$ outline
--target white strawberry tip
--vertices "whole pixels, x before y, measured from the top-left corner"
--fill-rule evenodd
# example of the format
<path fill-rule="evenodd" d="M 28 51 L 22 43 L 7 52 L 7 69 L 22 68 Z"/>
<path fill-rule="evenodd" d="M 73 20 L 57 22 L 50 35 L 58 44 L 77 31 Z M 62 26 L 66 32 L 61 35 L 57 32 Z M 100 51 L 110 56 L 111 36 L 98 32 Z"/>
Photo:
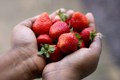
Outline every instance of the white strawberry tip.
<path fill-rule="evenodd" d="M 67 15 L 68 19 L 73 15 L 74 11 L 72 10 L 70 10 L 66 12 L 66 17 Z"/>
<path fill-rule="evenodd" d="M 61 8 L 57 10 L 56 13 L 56 14 L 60 12 L 59 11 L 63 12 L 64 13 L 67 11 L 63 8 Z"/>
<path fill-rule="evenodd" d="M 56 15 L 54 19 L 58 19 L 57 20 L 61 18 L 57 15 Z"/>

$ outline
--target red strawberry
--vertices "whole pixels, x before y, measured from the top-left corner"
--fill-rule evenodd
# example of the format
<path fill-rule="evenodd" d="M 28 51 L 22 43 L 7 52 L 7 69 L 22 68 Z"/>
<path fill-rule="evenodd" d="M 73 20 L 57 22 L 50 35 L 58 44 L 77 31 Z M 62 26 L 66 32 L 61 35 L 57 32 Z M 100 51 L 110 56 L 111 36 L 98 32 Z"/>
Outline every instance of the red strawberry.
<path fill-rule="evenodd" d="M 89 23 L 88 20 L 85 15 L 79 12 L 74 12 L 71 18 L 71 26 L 75 29 L 73 30 L 79 31 L 83 30 L 83 29 L 88 27 Z"/>
<path fill-rule="evenodd" d="M 84 42 L 81 40 L 79 46 L 81 48 L 85 48 L 86 47 Z"/>
<path fill-rule="evenodd" d="M 42 34 L 48 34 L 49 32 L 49 30 L 52 24 L 52 22 L 49 17 L 49 15 L 45 12 L 46 13 L 42 13 L 36 20 L 33 24 L 33 27 L 32 28 L 35 34 L 39 35 Z"/>
<path fill-rule="evenodd" d="M 49 59 L 48 57 L 48 62 L 55 62 L 60 60 L 61 58 L 62 60 L 62 56 L 63 57 L 61 52 L 59 48 L 56 46 L 54 46 L 55 49 L 53 53 L 49 53 L 50 55 Z"/>
<path fill-rule="evenodd" d="M 50 37 L 55 40 L 56 38 L 56 41 L 61 34 L 70 32 L 70 30 L 68 26 L 65 22 L 59 21 L 55 23 L 51 26 L 49 33 Z"/>
<path fill-rule="evenodd" d="M 72 28 L 71 25 L 71 19 L 67 19 L 65 22 L 67 23 L 70 28 Z"/>
<path fill-rule="evenodd" d="M 47 58 L 48 62 L 54 62 L 58 61 L 62 58 L 62 54 L 60 50 L 56 45 L 51 45 L 45 44 L 43 45 L 42 46 L 40 52 L 39 51 L 38 55 L 43 55 Z"/>
<path fill-rule="evenodd" d="M 63 53 L 64 53 L 68 54 L 73 52 L 77 50 L 78 46 L 78 40 L 75 35 L 74 33 L 65 33 L 63 34 L 59 37 L 59 39 L 57 45 Z"/>
<path fill-rule="evenodd" d="M 82 39 L 85 43 L 87 46 L 88 47 L 93 40 L 96 34 L 95 30 L 91 27 L 87 28 L 85 28 L 80 34 Z"/>
<path fill-rule="evenodd" d="M 46 34 L 42 34 L 38 36 L 37 39 L 38 44 L 52 44 L 53 42 L 53 41 L 50 37 L 50 36 Z"/>

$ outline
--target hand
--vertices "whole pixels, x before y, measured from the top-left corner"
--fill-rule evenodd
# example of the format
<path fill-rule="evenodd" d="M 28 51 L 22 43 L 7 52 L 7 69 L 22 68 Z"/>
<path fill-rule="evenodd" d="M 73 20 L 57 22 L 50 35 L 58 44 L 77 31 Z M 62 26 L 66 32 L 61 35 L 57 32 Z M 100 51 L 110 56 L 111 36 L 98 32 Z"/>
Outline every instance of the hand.
<path fill-rule="evenodd" d="M 51 63 L 47 65 L 43 71 L 43 80 L 78 80 L 82 79 L 90 74 L 95 71 L 96 68 L 98 63 L 101 52 L 102 47 L 101 44 L 101 39 L 102 35 L 99 33 L 98 33 L 95 38 L 93 42 L 92 43 L 89 48 L 84 48 L 77 51 L 67 56 L 60 61 L 55 63 Z M 89 13 L 86 15 L 90 23 L 91 24 L 88 26 L 93 27 L 95 28 L 94 19 L 93 15 L 90 13 Z"/>
<path fill-rule="evenodd" d="M 16 26 L 13 30 L 12 39 L 12 46 L 11 50 L 6 53 L 8 54 L 2 54 L 0 57 L 0 80 L 30 80 L 41 76 L 43 69 L 46 63 L 45 62 L 44 58 L 42 56 L 38 56 L 37 54 L 38 50 L 37 47 L 37 43 L 36 38 L 32 30 L 31 29 L 33 23 L 37 17 L 33 17 L 35 18 L 31 18 L 22 22 Z"/>

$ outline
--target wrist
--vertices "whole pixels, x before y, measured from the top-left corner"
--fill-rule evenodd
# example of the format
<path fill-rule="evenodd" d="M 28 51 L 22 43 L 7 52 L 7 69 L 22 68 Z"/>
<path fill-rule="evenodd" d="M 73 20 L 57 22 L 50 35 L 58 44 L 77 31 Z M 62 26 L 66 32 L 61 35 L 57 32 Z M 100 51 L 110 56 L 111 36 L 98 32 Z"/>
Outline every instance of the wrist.
<path fill-rule="evenodd" d="M 16 47 L 18 48 L 13 48 L 9 50 L 6 54 L 2 54 L 0 57 L 1 57 L 0 60 L 0 69 L 1 73 L 0 75 L 0 79 L 5 80 L 20 80 L 18 79 L 26 80 L 33 79 L 34 77 L 33 72 L 35 75 L 35 71 L 39 70 L 38 69 L 35 64 L 33 60 L 34 53 L 35 55 L 37 52 L 36 50 L 26 47 Z"/>

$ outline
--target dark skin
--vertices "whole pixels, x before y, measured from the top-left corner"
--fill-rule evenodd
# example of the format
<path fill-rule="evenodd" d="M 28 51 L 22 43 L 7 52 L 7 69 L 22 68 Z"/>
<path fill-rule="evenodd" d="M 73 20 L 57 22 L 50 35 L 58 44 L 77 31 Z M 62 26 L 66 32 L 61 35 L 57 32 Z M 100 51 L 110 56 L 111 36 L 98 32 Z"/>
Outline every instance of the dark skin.
<path fill-rule="evenodd" d="M 38 77 L 42 77 L 43 79 L 44 80 L 80 80 L 87 76 L 93 72 L 94 72 L 97 66 L 99 59 L 101 51 L 102 46 L 101 45 L 101 35 L 99 32 L 96 36 L 89 48 L 83 48 L 67 56 L 60 61 L 48 64 L 46 64 L 44 57 L 40 56 L 37 55 L 38 51 L 36 38 L 32 30 L 31 30 L 33 22 L 35 21 L 37 17 L 35 17 L 26 20 L 17 25 L 13 30 L 12 39 L 12 46 L 10 50 L 7 53 L 3 54 L 0 55 L 0 80 L 30 80 L 34 79 Z M 86 15 L 90 23 L 90 26 L 95 27 L 94 20 L 94 19 L 91 13 L 89 13 Z"/>

